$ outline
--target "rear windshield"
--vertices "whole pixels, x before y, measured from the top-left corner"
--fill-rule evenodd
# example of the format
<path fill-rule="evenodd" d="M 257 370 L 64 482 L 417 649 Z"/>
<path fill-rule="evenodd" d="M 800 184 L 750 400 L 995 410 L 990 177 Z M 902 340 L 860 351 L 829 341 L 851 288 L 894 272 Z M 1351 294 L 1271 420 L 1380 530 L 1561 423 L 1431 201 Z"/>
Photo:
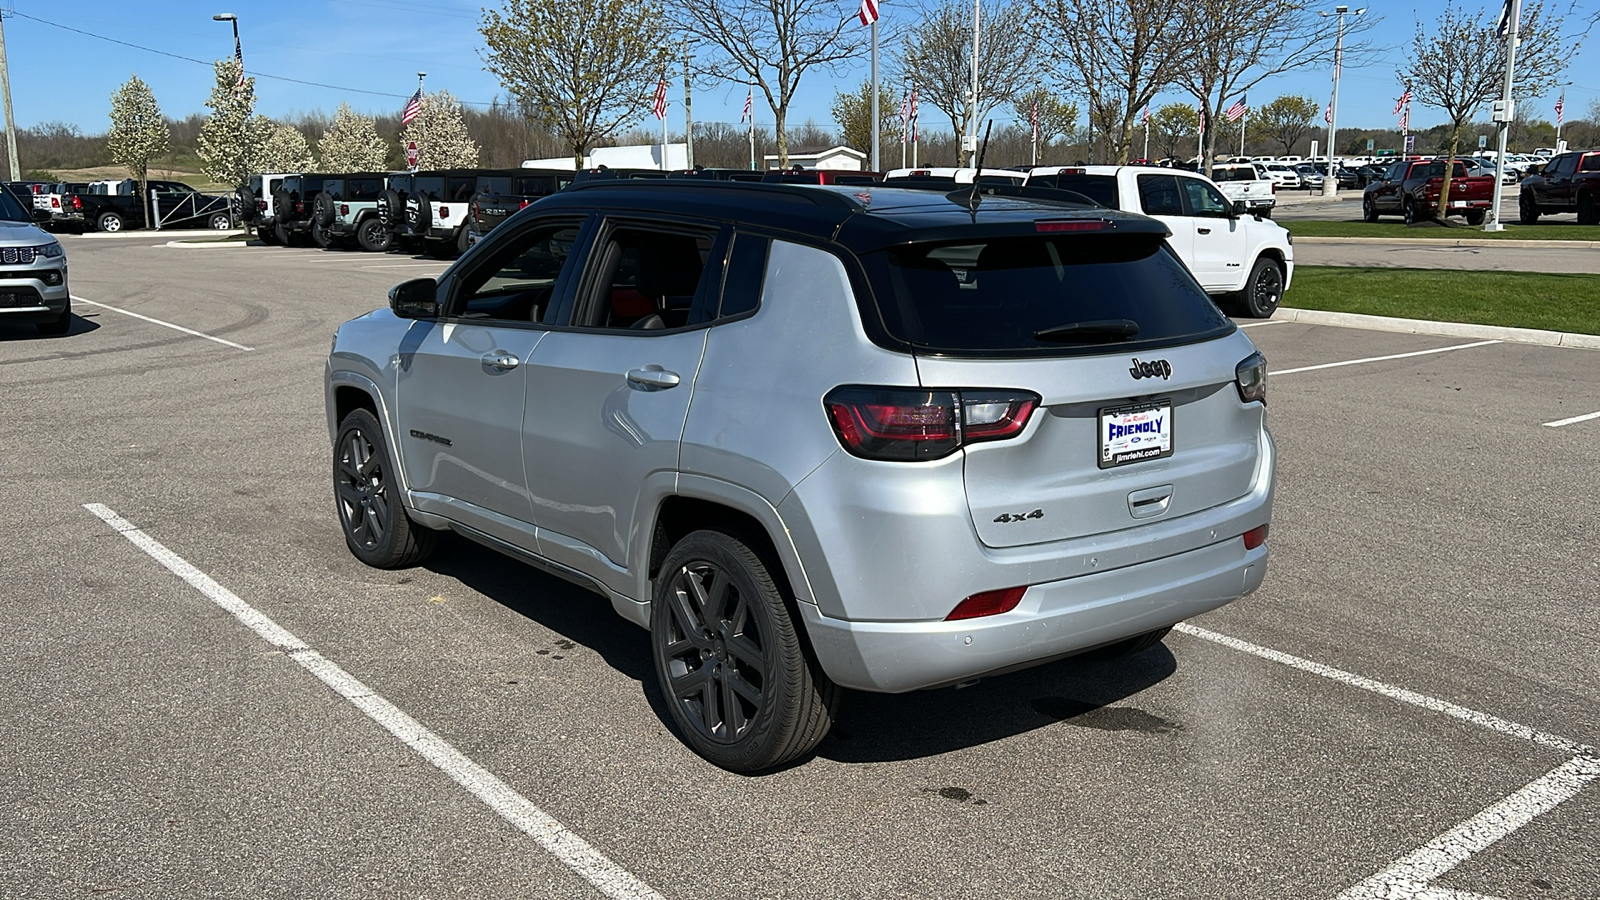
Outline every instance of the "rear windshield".
<path fill-rule="evenodd" d="M 1248 167 L 1215 168 L 1212 180 L 1216 182 L 1241 181 L 1250 181 L 1259 180 L 1255 169 Z"/>
<path fill-rule="evenodd" d="M 1044 178 L 1031 178 L 1028 183 L 1072 191 L 1088 197 L 1100 205 L 1109 208 L 1118 208 L 1116 193 L 1116 184 L 1114 176 L 1062 173 L 1055 176 L 1048 176 Z"/>
<path fill-rule="evenodd" d="M 892 336 L 933 352 L 971 356 L 1063 355 L 1128 350 L 1201 340 L 1231 333 L 1234 325 L 1216 307 L 1158 235 L 1065 235 L 1054 237 L 999 237 L 950 243 L 914 244 L 868 254 L 864 257 L 884 326 Z"/>

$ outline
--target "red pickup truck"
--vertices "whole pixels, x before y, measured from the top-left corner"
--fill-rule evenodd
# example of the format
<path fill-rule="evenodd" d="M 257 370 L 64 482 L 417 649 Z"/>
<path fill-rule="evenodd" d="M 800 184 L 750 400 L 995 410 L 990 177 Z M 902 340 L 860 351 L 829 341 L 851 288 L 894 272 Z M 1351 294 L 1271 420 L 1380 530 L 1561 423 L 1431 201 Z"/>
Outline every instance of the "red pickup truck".
<path fill-rule="evenodd" d="M 1519 199 L 1520 222 L 1532 225 L 1541 214 L 1576 212 L 1579 225 L 1600 224 L 1600 151 L 1591 150 L 1559 154 L 1544 166 L 1540 174 L 1531 176 L 1522 182 Z"/>
<path fill-rule="evenodd" d="M 1363 193 L 1363 219 L 1375 223 L 1381 215 L 1402 215 L 1407 225 L 1434 217 L 1442 189 L 1446 160 L 1437 159 L 1428 161 L 1403 161 L 1395 163 L 1381 178 L 1369 184 Z M 1464 215 L 1469 225 L 1482 225 L 1492 201 L 1495 176 L 1467 176 L 1465 167 L 1459 160 L 1453 163 L 1447 215 Z"/>

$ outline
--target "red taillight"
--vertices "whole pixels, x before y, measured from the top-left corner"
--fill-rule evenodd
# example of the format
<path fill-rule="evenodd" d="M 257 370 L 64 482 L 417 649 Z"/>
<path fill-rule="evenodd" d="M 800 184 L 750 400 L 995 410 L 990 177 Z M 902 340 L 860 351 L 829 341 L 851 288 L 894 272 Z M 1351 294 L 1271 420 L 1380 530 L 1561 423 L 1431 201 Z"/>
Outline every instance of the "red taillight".
<path fill-rule="evenodd" d="M 340 204 L 339 211 L 340 216 L 347 216 L 349 213 L 349 208 L 348 204 Z"/>
<path fill-rule="evenodd" d="M 1246 550 L 1253 550 L 1263 545 L 1268 537 L 1269 525 L 1264 524 L 1260 526 L 1244 533 L 1242 537 Z"/>
<path fill-rule="evenodd" d="M 449 217 L 449 207 L 442 205 L 439 208 L 439 219 L 445 219 Z"/>
<path fill-rule="evenodd" d="M 1022 586 L 977 593 L 965 598 L 946 616 L 946 621 L 969 619 L 1001 614 L 1015 609 L 1027 590 L 1027 586 Z"/>
<path fill-rule="evenodd" d="M 525 208 L 529 205 L 530 201 L 526 199 L 520 200 L 519 210 Z"/>
<path fill-rule="evenodd" d="M 1076 167 L 1072 167 L 1061 170 L 1063 174 L 1086 174 L 1086 168 Z"/>
<path fill-rule="evenodd" d="M 60 198 L 57 196 L 51 196 L 51 206 L 54 208 L 60 208 L 62 204 Z"/>
<path fill-rule="evenodd" d="M 75 211 L 81 211 L 82 207 L 81 199 L 74 194 L 71 198 L 72 205 Z"/>
<path fill-rule="evenodd" d="M 293 206 L 295 214 L 303 214 L 304 210 L 304 202 L 296 202 Z"/>
<path fill-rule="evenodd" d="M 258 200 L 256 205 L 258 210 L 263 212 L 268 210 L 268 203 L 264 200 Z"/>
<path fill-rule="evenodd" d="M 839 387 L 823 398 L 830 420 L 844 448 L 854 455 L 869 459 L 893 461 L 921 461 L 941 458 L 968 444 L 1011 438 L 1021 433 L 1041 398 L 1029 392 L 980 390 L 932 391 L 905 388 Z"/>
<path fill-rule="evenodd" d="M 1115 227 L 1113 222 L 1103 219 L 1093 219 L 1089 220 L 1070 220 L 1036 221 L 1035 225 L 1038 232 L 1076 232 L 1109 230 Z"/>

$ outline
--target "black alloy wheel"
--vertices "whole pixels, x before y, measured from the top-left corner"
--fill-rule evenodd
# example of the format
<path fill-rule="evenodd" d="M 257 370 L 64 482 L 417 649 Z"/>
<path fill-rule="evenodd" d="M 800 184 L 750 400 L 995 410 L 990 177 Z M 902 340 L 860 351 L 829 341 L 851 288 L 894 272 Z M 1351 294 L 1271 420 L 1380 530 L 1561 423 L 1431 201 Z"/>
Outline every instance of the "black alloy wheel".
<path fill-rule="evenodd" d="M 1244 290 L 1244 306 L 1249 317 L 1261 319 L 1269 318 L 1279 306 L 1284 292 L 1284 278 L 1283 271 L 1275 261 L 1265 258 L 1257 259 L 1251 271 L 1250 278 Z"/>
<path fill-rule="evenodd" d="M 1403 203 L 1403 217 L 1406 225 L 1413 225 L 1417 223 L 1417 217 L 1415 203 L 1413 199 L 1408 196 Z"/>
<path fill-rule="evenodd" d="M 1362 206 L 1363 220 L 1369 223 L 1373 223 L 1379 221 L 1379 215 L 1373 199 L 1370 195 L 1363 198 Z"/>
<path fill-rule="evenodd" d="M 357 240 L 362 249 L 371 252 L 383 252 L 389 248 L 393 236 L 391 232 L 377 216 L 367 216 L 358 227 Z"/>
<path fill-rule="evenodd" d="M 435 533 L 411 522 L 397 495 L 398 487 L 381 427 L 371 412 L 365 409 L 357 409 L 348 414 L 342 422 L 335 446 L 333 469 L 336 505 L 342 529 L 351 552 L 365 564 L 380 568 L 399 568 L 414 565 L 432 551 Z"/>
<path fill-rule="evenodd" d="M 839 691 L 807 656 L 787 605 L 764 560 L 739 535 L 709 530 L 691 533 L 670 550 L 658 575 L 651 613 L 651 642 L 659 684 L 674 722 L 686 744 L 712 763 L 733 772 L 757 772 L 792 761 L 813 750 L 831 727 Z"/>

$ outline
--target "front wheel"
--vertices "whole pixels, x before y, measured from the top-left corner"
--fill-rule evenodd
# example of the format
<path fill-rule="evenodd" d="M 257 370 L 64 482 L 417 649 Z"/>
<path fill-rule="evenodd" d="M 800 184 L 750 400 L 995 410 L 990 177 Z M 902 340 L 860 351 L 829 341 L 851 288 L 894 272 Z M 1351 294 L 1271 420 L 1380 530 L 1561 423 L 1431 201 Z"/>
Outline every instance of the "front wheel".
<path fill-rule="evenodd" d="M 124 218 L 117 212 L 103 212 L 97 218 L 95 224 L 98 231 L 110 233 L 120 232 L 124 227 Z"/>
<path fill-rule="evenodd" d="M 691 533 L 669 551 L 657 577 L 651 612 L 651 642 L 657 680 L 679 735 L 691 749 L 717 766 L 736 772 L 757 772 L 788 763 L 812 751 L 831 728 L 840 691 L 806 654 L 794 619 L 765 561 L 738 535 L 724 531 L 704 530 Z"/>
<path fill-rule="evenodd" d="M 1412 198 L 1406 197 L 1403 203 L 1403 218 L 1406 225 L 1413 225 L 1417 223 L 1417 216 L 1415 203 Z"/>
<path fill-rule="evenodd" d="M 343 418 L 335 444 L 333 474 L 337 512 L 348 547 L 354 556 L 366 565 L 387 569 L 402 568 L 416 565 L 432 552 L 436 533 L 411 521 L 401 502 L 399 481 L 382 428 L 373 413 L 365 409 L 356 409 Z"/>
<path fill-rule="evenodd" d="M 1524 225 L 1532 225 L 1536 223 L 1540 215 L 1540 211 L 1531 194 L 1526 192 L 1519 196 L 1519 222 Z"/>
<path fill-rule="evenodd" d="M 1284 292 L 1284 274 L 1282 269 L 1274 260 L 1263 257 L 1255 262 L 1240 298 L 1245 312 L 1249 317 L 1261 319 L 1269 318 L 1278 308 Z"/>

